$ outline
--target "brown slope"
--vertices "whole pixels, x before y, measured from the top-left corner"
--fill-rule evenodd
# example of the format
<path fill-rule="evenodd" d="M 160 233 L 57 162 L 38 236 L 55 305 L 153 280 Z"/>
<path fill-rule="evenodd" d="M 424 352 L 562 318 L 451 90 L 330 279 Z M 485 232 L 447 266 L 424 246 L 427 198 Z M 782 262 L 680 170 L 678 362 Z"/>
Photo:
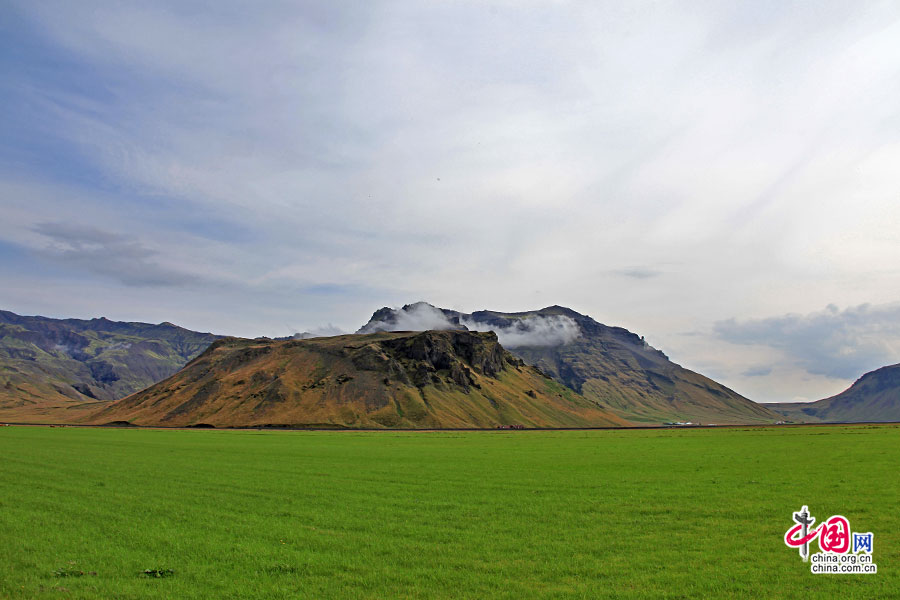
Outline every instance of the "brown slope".
<path fill-rule="evenodd" d="M 517 347 L 512 350 L 516 355 L 625 419 L 638 423 L 656 423 L 678 421 L 724 424 L 765 423 L 780 420 L 780 416 L 711 379 L 670 361 L 666 355 L 645 343 L 642 338 L 624 329 L 600 325 L 586 317 L 578 323 L 583 334 L 577 339 L 561 346 Z"/>
<path fill-rule="evenodd" d="M 283 341 L 228 338 L 218 341 L 178 373 L 141 392 L 114 403 L 91 417 L 90 422 L 128 421 L 138 425 L 187 426 L 203 423 L 218 426 L 282 425 L 320 427 L 391 427 L 416 428 L 487 427 L 516 424 L 541 427 L 618 426 L 628 423 L 527 366 L 504 350 L 494 334 L 456 331 L 383 333 Z"/>
<path fill-rule="evenodd" d="M 849 388 L 840 394 L 814 402 L 802 403 L 780 403 L 767 405 L 789 419 L 795 421 L 818 422 L 900 422 L 900 364 L 881 368 L 863 375 Z"/>

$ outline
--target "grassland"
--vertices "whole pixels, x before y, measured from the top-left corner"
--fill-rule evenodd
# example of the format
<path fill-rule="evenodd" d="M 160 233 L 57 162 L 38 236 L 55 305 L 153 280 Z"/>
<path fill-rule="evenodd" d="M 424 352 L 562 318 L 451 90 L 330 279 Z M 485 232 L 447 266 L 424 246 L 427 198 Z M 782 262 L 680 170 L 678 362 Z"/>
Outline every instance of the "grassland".
<path fill-rule="evenodd" d="M 296 432 L 133 430 L 23 427 L 0 427 L 0 598 L 489 598 L 655 597 L 856 598 L 895 597 L 900 587 L 900 482 L 900 428 L 891 425 L 799 428 L 548 432 Z M 847 516 L 854 530 L 875 532 L 876 576 L 813 575 L 781 538 L 802 503 L 820 519 L 836 513 Z M 169 577 L 142 577 L 146 569 L 173 572 Z"/>

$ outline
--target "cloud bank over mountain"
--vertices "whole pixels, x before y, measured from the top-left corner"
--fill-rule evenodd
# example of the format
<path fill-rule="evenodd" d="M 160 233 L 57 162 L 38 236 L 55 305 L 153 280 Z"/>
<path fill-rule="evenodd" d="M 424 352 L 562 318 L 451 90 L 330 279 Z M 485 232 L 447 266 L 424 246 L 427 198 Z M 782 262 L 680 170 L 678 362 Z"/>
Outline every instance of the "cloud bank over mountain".
<path fill-rule="evenodd" d="M 460 321 L 471 330 L 478 331 L 495 331 L 502 345 L 511 348 L 523 346 L 558 346 L 572 342 L 580 336 L 580 331 L 576 322 L 570 317 L 559 315 L 537 316 L 523 318 L 506 327 L 498 327 L 470 319 L 464 319 Z"/>
<path fill-rule="evenodd" d="M 372 333 L 380 331 L 415 331 L 463 329 L 457 317 L 455 324 L 444 312 L 434 306 L 425 302 L 418 302 L 399 308 L 390 309 L 390 313 L 384 315 L 383 320 L 374 320 L 362 327 L 357 333 Z"/>
<path fill-rule="evenodd" d="M 494 331 L 502 345 L 508 348 L 527 346 L 557 346 L 572 342 L 580 336 L 580 330 L 574 319 L 563 315 L 537 315 L 525 317 L 503 326 L 478 320 L 471 315 L 451 312 L 447 313 L 423 301 L 392 310 L 383 320 L 372 321 L 358 331 L 361 333 L 372 333 L 378 331 L 414 331 L 467 329 L 471 331 Z"/>

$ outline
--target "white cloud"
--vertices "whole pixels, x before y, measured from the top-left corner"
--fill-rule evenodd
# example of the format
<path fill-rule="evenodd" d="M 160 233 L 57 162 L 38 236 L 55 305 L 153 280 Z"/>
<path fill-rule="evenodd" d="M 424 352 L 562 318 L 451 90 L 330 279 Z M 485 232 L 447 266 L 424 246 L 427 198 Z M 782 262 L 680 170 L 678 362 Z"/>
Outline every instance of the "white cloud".
<path fill-rule="evenodd" d="M 569 343 L 580 337 L 581 333 L 577 323 L 570 317 L 559 315 L 546 316 L 536 315 L 515 319 L 500 325 L 479 320 L 468 314 L 448 314 L 433 305 L 423 302 L 419 302 L 390 310 L 360 328 L 359 333 L 372 333 L 380 331 L 410 331 L 449 330 L 492 331 L 497 334 L 499 342 L 504 346 L 510 348 L 525 346 L 556 346 Z"/>
<path fill-rule="evenodd" d="M 454 323 L 439 309 L 434 306 L 424 302 L 417 302 L 397 309 L 391 309 L 386 318 L 369 322 L 357 332 L 362 333 L 373 333 L 381 331 L 416 331 L 464 329 L 459 323 Z"/>
<path fill-rule="evenodd" d="M 572 318 L 560 315 L 550 316 L 532 316 L 519 319 L 514 321 L 507 326 L 495 326 L 468 318 L 462 320 L 463 324 L 470 329 L 476 331 L 495 331 L 502 346 L 513 348 L 525 346 L 558 346 L 573 342 L 581 335 L 578 325 Z"/>

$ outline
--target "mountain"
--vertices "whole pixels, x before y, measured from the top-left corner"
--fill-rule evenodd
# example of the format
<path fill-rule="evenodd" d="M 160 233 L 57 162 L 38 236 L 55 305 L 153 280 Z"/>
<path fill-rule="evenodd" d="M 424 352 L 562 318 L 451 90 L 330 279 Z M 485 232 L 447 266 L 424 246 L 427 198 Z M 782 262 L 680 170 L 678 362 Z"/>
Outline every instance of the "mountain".
<path fill-rule="evenodd" d="M 414 303 L 395 310 L 387 307 L 377 310 L 360 332 L 423 328 L 434 329 L 464 329 L 496 332 L 500 341 L 510 352 L 572 390 L 628 421 L 646 424 L 680 421 L 723 424 L 775 422 L 783 417 L 706 377 L 672 362 L 660 351 L 647 344 L 643 338 L 623 328 L 604 325 L 569 308 L 552 306 L 540 310 L 510 313 L 484 310 L 468 314 L 435 307 L 426 303 Z"/>
<path fill-rule="evenodd" d="M 607 326 L 565 307 L 553 306 L 539 310 L 514 313 L 483 310 L 468 314 L 417 302 L 399 309 L 381 308 L 356 335 L 298 340 L 224 340 L 210 347 L 220 336 L 187 330 L 169 323 L 156 324 L 116 322 L 103 318 L 87 320 L 26 317 L 0 310 L 0 420 L 28 422 L 72 422 L 97 413 L 100 419 L 174 425 L 208 422 L 219 425 L 288 424 L 335 426 L 462 427 L 522 424 L 537 426 L 595 426 L 689 421 L 707 423 L 765 423 L 784 418 L 713 381 L 678 365 L 624 328 Z M 470 346 L 504 357 L 486 365 L 465 350 Z M 422 354 L 419 347 L 442 348 L 437 358 Z M 497 332 L 493 339 L 465 337 L 488 331 Z M 108 406 L 112 402 L 153 385 L 150 389 Z M 278 365 L 265 362 L 275 356 L 281 357 Z M 156 407 L 143 404 L 152 394 Z M 258 350 L 260 362 L 248 359 Z M 285 371 L 283 365 L 294 365 L 296 370 Z"/>
<path fill-rule="evenodd" d="M 0 419 L 12 421 L 68 421 L 96 408 L 99 402 L 118 399 L 144 388 L 174 373 L 209 346 L 219 336 L 191 331 L 166 322 L 157 325 L 131 322 L 117 322 L 102 318 L 87 320 L 23 316 L 0 310 Z"/>
<path fill-rule="evenodd" d="M 525 364 L 503 349 L 494 333 L 459 331 L 429 331 L 351 335 L 295 340 L 225 338 L 217 341 L 179 372 L 145 390 L 111 404 L 89 417 L 92 423 L 124 421 L 139 425 L 174 426 L 210 425 L 219 426 L 295 426 L 341 428 L 460 428 L 514 425 L 547 427 L 618 426 L 628 423 Z"/>
<path fill-rule="evenodd" d="M 893 422 L 900 421 L 900 363 L 878 369 L 864 374 L 849 388 L 840 394 L 814 402 L 804 403 L 780 403 L 766 405 L 794 421 L 819 422 Z"/>

